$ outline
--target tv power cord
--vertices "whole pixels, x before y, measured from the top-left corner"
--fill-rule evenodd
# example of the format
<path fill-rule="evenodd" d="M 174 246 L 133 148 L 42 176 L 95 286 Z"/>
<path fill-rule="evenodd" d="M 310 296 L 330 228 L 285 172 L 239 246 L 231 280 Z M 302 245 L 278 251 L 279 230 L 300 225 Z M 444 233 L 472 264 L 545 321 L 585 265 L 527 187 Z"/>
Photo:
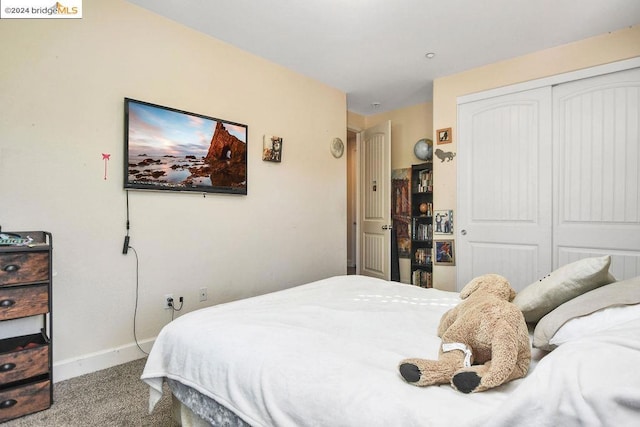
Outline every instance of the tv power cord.
<path fill-rule="evenodd" d="M 181 295 L 179 298 L 180 307 L 178 308 L 175 307 L 173 298 L 171 297 L 167 298 L 167 304 L 172 310 L 172 320 L 174 320 L 174 313 L 177 312 L 181 311 L 183 307 L 183 298 Z"/>

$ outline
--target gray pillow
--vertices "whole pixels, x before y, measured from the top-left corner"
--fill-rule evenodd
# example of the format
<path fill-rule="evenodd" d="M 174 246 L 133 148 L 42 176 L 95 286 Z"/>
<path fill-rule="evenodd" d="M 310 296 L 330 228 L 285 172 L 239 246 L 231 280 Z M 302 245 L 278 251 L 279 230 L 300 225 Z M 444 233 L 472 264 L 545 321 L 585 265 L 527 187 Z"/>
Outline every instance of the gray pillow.
<path fill-rule="evenodd" d="M 517 294 L 513 301 L 522 311 L 527 322 L 536 322 L 560 305 L 577 296 L 601 286 L 615 281 L 614 277 L 608 272 L 611 260 L 610 255 L 599 257 L 585 258 L 561 267 L 542 279 L 528 286 Z"/>
<path fill-rule="evenodd" d="M 546 350 L 551 350 L 556 347 L 548 343 L 558 330 L 567 322 L 575 318 L 588 315 L 609 307 L 640 304 L 640 276 L 606 285 L 581 295 L 561 305 L 546 315 L 539 321 L 534 330 L 533 343 L 534 347 Z"/>

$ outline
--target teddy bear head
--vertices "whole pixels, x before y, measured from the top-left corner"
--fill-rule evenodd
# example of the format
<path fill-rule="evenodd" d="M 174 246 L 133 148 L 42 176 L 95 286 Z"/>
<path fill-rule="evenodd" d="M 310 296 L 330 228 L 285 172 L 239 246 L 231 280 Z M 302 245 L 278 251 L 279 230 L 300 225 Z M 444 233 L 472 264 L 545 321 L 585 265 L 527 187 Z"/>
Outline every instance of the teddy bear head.
<path fill-rule="evenodd" d="M 470 281 L 460 292 L 460 298 L 465 299 L 471 296 L 472 294 L 479 295 L 493 294 L 499 298 L 511 302 L 515 297 L 516 293 L 506 278 L 497 274 L 486 274 L 477 277 Z"/>

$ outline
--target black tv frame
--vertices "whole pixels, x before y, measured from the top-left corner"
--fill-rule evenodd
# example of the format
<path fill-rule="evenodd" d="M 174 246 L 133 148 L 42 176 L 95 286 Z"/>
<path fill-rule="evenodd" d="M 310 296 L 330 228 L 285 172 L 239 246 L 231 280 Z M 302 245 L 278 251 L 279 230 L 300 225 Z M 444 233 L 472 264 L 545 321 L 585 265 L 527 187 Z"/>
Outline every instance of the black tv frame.
<path fill-rule="evenodd" d="M 247 163 L 248 125 L 129 98 L 124 98 L 124 189 L 208 193 L 247 194 Z"/>

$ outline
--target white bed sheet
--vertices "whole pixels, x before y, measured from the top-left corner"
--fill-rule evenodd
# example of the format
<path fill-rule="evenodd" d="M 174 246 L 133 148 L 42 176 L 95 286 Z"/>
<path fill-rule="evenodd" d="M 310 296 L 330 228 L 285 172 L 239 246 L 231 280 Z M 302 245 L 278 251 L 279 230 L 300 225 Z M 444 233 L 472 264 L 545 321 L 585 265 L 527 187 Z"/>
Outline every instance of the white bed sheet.
<path fill-rule="evenodd" d="M 640 426 L 640 339 L 640 319 L 635 319 L 596 333 L 562 344 L 541 360 L 532 374 L 527 376 L 510 397 L 505 410 L 497 411 L 492 418 L 492 425 L 507 426 L 565 427 L 598 426 Z"/>
<path fill-rule="evenodd" d="M 405 382 L 398 373 L 397 364 L 406 357 L 437 358 L 440 341 L 435 332 L 442 314 L 460 301 L 456 293 L 418 287 L 360 276 L 340 276 L 274 293 L 199 310 L 180 317 L 165 327 L 158 336 L 141 377 L 151 386 L 150 407 L 161 397 L 163 377 L 171 378 L 195 389 L 233 410 L 238 416 L 253 426 L 446 426 L 483 425 L 490 414 L 502 405 L 522 380 L 515 381 L 493 390 L 481 393 L 465 394 L 455 391 L 448 385 L 419 388 Z"/>

